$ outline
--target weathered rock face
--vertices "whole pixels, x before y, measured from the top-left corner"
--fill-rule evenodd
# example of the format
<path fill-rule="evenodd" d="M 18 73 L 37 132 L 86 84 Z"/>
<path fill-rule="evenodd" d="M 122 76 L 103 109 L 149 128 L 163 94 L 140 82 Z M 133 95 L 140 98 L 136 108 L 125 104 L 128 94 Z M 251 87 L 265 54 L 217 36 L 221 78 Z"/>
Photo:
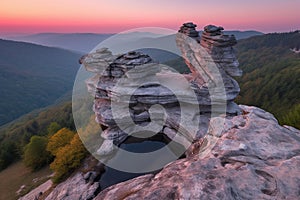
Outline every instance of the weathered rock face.
<path fill-rule="evenodd" d="M 92 199 L 96 196 L 94 194 L 99 187 L 99 183 L 97 182 L 92 182 L 94 183 L 88 182 L 86 181 L 81 173 L 78 173 L 74 176 L 73 176 L 61 184 L 56 187 L 46 198 L 46 200 L 54 200 L 58 199 L 63 200 L 61 199 L 68 200 L 83 200 Z"/>
<path fill-rule="evenodd" d="M 178 32 L 182 33 L 199 41 L 200 37 L 199 38 L 199 33 L 196 29 L 197 25 L 192 23 L 193 22 L 187 22 L 189 23 L 185 23 L 181 26 L 179 31 Z"/>
<path fill-rule="evenodd" d="M 201 40 L 200 42 L 201 46 L 205 48 L 207 51 L 212 57 L 214 61 L 215 62 L 219 64 L 225 70 L 228 75 L 233 76 L 240 76 L 242 75 L 242 71 L 238 68 L 239 64 L 236 57 L 233 47 L 237 42 L 234 35 L 225 35 L 222 33 L 223 27 L 218 27 L 211 25 L 209 25 L 204 28 L 204 32 L 202 34 Z"/>
<path fill-rule="evenodd" d="M 156 175 L 150 174 L 138 177 L 109 187 L 100 192 L 99 179 L 102 169 L 94 169 L 87 172 L 78 172 L 66 181 L 58 185 L 47 198 L 48 200 L 61 199 L 199 199 L 299 199 L 300 188 L 300 131 L 289 126 L 282 127 L 272 115 L 256 107 L 238 106 L 233 102 L 239 91 L 239 86 L 231 76 L 237 76 L 241 75 L 232 46 L 237 42 L 233 36 L 227 36 L 222 33 L 223 28 L 210 25 L 205 27 L 201 38 L 196 34 L 195 25 L 191 23 L 184 23 L 176 38 L 176 42 L 181 51 L 184 58 L 192 73 L 184 76 L 188 85 L 176 74 L 168 70 L 165 66 L 154 62 L 149 56 L 135 52 L 131 52 L 118 56 L 114 55 L 107 49 L 101 49 L 82 58 L 81 61 L 88 71 L 93 72 L 97 75 L 87 81 L 88 89 L 95 96 L 94 109 L 96 116 L 96 121 L 103 126 L 107 127 L 101 134 L 104 141 L 97 153 L 103 156 L 110 154 L 113 150 L 113 143 L 120 144 L 128 137 L 128 133 L 138 132 L 138 124 L 144 127 L 153 122 L 159 124 L 162 114 L 166 118 L 160 130 L 156 131 L 162 133 L 172 139 L 178 135 L 175 140 L 185 146 L 187 140 L 193 144 L 185 151 L 186 158 L 177 160 L 168 164 Z M 224 101 L 226 108 L 225 115 L 210 116 L 213 106 L 216 113 L 221 112 Z M 158 104 L 166 108 L 164 113 L 152 104 Z M 186 119 L 183 126 L 177 121 L 180 117 Z M 179 108 L 185 110 L 187 114 L 180 112 Z M 203 138 L 203 132 L 208 134 Z"/>
<path fill-rule="evenodd" d="M 234 115 L 240 113 L 240 109 L 233 101 L 239 92 L 239 87 L 236 81 L 230 77 L 234 75 L 241 75 L 232 47 L 236 42 L 234 36 L 223 35 L 222 28 L 210 25 L 206 27 L 200 40 L 199 33 L 195 30 L 196 25 L 190 22 L 182 25 L 176 38 L 177 46 L 181 49 L 184 59 L 193 73 L 186 75 L 176 74 L 163 65 L 155 62 L 148 56 L 138 52 L 130 52 L 126 54 L 115 56 L 107 49 L 101 49 L 82 58 L 81 62 L 88 71 L 98 74 L 87 81 L 88 90 L 95 96 L 94 111 L 96 115 L 96 121 L 107 128 L 101 135 L 105 140 L 97 152 L 101 156 L 109 154 L 114 149 L 112 144 L 119 145 L 127 138 L 129 134 L 136 133 L 143 129 L 138 126 L 148 126 L 156 133 L 162 133 L 173 139 L 178 134 L 177 141 L 186 146 L 182 141 L 187 140 L 191 142 L 201 138 L 207 132 L 209 119 L 212 112 L 214 113 Z M 153 107 L 153 105 L 162 105 L 164 111 L 159 107 Z M 185 123 L 180 123 L 180 119 L 185 119 Z"/>
<path fill-rule="evenodd" d="M 271 114 L 255 107 L 240 106 L 243 112 L 241 116 L 227 117 L 224 126 L 224 132 L 218 138 L 217 143 L 209 154 L 203 157 L 203 151 L 208 143 L 204 142 L 200 145 L 200 149 L 196 146 L 199 152 L 192 154 L 187 158 L 178 160 L 165 167 L 162 171 L 155 175 L 145 175 L 110 187 L 101 192 L 95 199 L 99 200 L 108 199 L 215 199 L 299 199 L 300 185 L 300 131 L 291 127 L 281 127 Z"/>
<path fill-rule="evenodd" d="M 103 164 L 102 164 L 93 158 L 90 157 L 84 160 L 83 165 L 80 170 L 63 182 L 57 185 L 45 199 L 48 200 L 89 200 L 93 199 L 97 195 L 100 190 L 100 185 L 99 180 L 100 174 L 104 171 Z"/>
<path fill-rule="evenodd" d="M 241 76 L 242 72 L 238 67 L 239 64 L 236 57 L 233 47 L 236 43 L 236 40 L 234 36 L 224 35 L 222 31 L 223 27 L 218 27 L 211 25 L 205 27 L 200 40 L 196 37 L 190 37 L 189 34 L 184 31 L 180 30 L 179 33 L 185 33 L 183 34 L 178 34 L 176 38 L 177 46 L 181 49 L 182 55 L 186 62 L 192 73 L 191 84 L 196 87 L 200 88 L 195 92 L 201 92 L 215 101 L 210 101 L 210 105 L 217 106 L 222 102 L 226 101 L 227 105 L 227 110 L 226 111 L 228 114 L 239 113 L 239 109 L 233 101 L 240 91 L 238 84 L 231 76 Z M 205 103 L 201 100 L 204 95 L 199 95 L 199 105 L 205 105 Z"/>

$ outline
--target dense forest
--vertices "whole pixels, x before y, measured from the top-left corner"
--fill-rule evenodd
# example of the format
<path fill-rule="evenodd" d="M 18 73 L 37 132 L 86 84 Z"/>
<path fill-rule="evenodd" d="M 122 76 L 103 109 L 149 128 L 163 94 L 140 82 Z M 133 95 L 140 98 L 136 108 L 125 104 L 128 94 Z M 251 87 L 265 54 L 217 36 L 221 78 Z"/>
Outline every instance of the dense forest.
<path fill-rule="evenodd" d="M 300 128 L 300 54 L 291 50 L 300 48 L 300 34 L 297 30 L 296 32 L 267 34 L 262 36 L 257 36 L 242 40 L 239 41 L 237 47 L 240 66 L 244 72 L 243 76 L 237 79 L 240 85 L 241 89 L 240 95 L 237 100 L 238 103 L 249 105 L 253 105 L 264 109 L 275 115 L 281 124 L 286 124 Z"/>
<path fill-rule="evenodd" d="M 5 126 L 0 129 L 0 170 L 6 167 L 14 161 L 22 158 L 24 152 L 24 148 L 30 141 L 32 136 L 45 136 L 53 134 L 59 129 L 65 127 L 71 130 L 75 130 L 73 119 L 71 101 L 66 103 L 62 103 L 58 105 L 54 105 L 41 111 L 28 114 L 24 116 L 20 119 L 13 123 L 9 124 Z"/>
<path fill-rule="evenodd" d="M 79 67 L 78 60 L 81 55 L 63 49 L 53 48 L 37 45 L 21 42 L 17 42 L 0 39 L 0 89 L 1 93 L 0 110 L 0 126 L 13 120 L 35 109 L 51 105 L 63 94 L 71 90 L 75 77 L 77 71 Z"/>

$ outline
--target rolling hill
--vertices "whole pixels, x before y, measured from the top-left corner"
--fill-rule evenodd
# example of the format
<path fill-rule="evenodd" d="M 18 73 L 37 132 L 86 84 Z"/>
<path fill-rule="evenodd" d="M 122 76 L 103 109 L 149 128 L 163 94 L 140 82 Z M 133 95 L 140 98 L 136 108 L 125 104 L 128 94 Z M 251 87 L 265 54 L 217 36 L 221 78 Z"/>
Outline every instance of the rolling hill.
<path fill-rule="evenodd" d="M 66 49 L 78 52 L 88 52 L 92 50 L 98 43 L 104 40 L 113 35 L 114 34 L 103 34 L 81 33 L 71 33 L 67 34 L 59 33 L 41 33 L 37 34 L 27 35 L 22 36 L 6 37 L 7 39 L 15 41 L 20 41 L 37 44 L 52 47 L 58 47 L 64 49 Z"/>
<path fill-rule="evenodd" d="M 52 104 L 61 96 L 67 92 L 72 88 L 76 73 L 79 67 L 78 60 L 81 55 L 65 50 L 26 43 L 4 40 L 0 40 L 0 89 L 1 93 L 0 110 L 0 126 L 19 117 L 35 109 L 43 107 Z"/>

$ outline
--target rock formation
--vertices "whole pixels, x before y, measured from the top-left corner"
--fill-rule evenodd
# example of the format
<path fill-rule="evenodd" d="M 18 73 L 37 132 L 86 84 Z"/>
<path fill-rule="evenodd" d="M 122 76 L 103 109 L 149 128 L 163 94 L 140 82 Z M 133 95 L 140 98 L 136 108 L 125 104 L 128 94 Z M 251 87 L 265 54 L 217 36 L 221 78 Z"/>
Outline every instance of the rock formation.
<path fill-rule="evenodd" d="M 104 171 L 103 164 L 99 162 L 93 157 L 89 157 L 84 160 L 83 164 L 79 170 L 66 180 L 55 187 L 45 199 L 46 200 L 86 200 L 93 199 L 100 190 L 99 175 Z"/>
<path fill-rule="evenodd" d="M 242 75 L 232 47 L 236 42 L 235 37 L 222 34 L 223 28 L 210 25 L 206 27 L 200 41 L 198 33 L 195 29 L 196 25 L 192 23 L 185 23 L 180 29 L 176 39 L 177 44 L 182 52 L 184 58 L 192 73 L 187 75 L 176 74 L 163 65 L 155 62 L 148 56 L 138 52 L 131 52 L 121 55 L 114 55 L 107 49 L 100 49 L 82 58 L 81 62 L 88 71 L 98 74 L 87 81 L 88 89 L 95 97 L 94 108 L 97 122 L 107 129 L 101 134 L 105 141 L 98 151 L 99 155 L 109 154 L 112 150 L 113 144 L 118 145 L 124 141 L 129 135 L 145 130 L 145 126 L 151 127 L 151 131 L 156 133 L 160 132 L 186 146 L 205 135 L 207 131 L 209 119 L 212 113 L 217 114 L 225 113 L 234 115 L 240 113 L 240 109 L 233 101 L 239 92 L 238 83 L 230 77 Z M 160 105 L 166 110 L 156 107 L 152 105 Z M 186 119 L 183 124 L 180 119 Z"/>
<path fill-rule="evenodd" d="M 93 109 L 96 115 L 96 120 L 105 130 L 100 134 L 104 141 L 97 153 L 103 157 L 112 153 L 114 144 L 119 145 L 131 134 L 135 135 L 141 130 L 149 128 L 156 133 L 162 133 L 186 147 L 185 158 L 171 162 L 158 173 L 145 175 L 117 184 L 105 189 L 99 193 L 101 189 L 97 181 L 102 170 L 94 169 L 84 173 L 79 171 L 66 181 L 58 185 L 50 194 L 47 199 L 138 199 L 272 199 L 298 199 L 300 192 L 300 131 L 288 126 L 282 127 L 272 115 L 256 107 L 238 106 L 233 102 L 239 92 L 239 86 L 232 76 L 240 76 L 241 74 L 233 47 L 236 43 L 234 36 L 224 35 L 221 27 L 210 25 L 205 27 L 201 37 L 196 30 L 196 25 L 190 22 L 183 24 L 176 37 L 176 42 L 188 67 L 192 73 L 185 75 L 179 75 L 163 65 L 155 62 L 147 55 L 137 52 L 130 52 L 120 55 L 114 55 L 107 49 L 100 49 L 83 57 L 80 61 L 88 71 L 96 73 L 94 77 L 87 81 L 88 90 L 95 97 Z M 73 189 L 78 186 L 78 190 Z"/>
<path fill-rule="evenodd" d="M 222 31 L 223 27 L 218 27 L 211 25 L 205 27 L 200 40 L 194 37 L 189 37 L 189 34 L 178 34 L 176 38 L 177 45 L 181 49 L 182 55 L 186 62 L 192 73 L 192 78 L 191 83 L 192 87 L 197 88 L 194 92 L 199 93 L 199 105 L 209 106 L 213 106 L 217 107 L 219 104 L 226 103 L 227 114 L 232 114 L 239 113 L 239 109 L 233 101 L 240 91 L 238 84 L 231 76 L 241 76 L 242 72 L 238 67 L 239 64 L 236 57 L 233 47 L 236 43 L 236 40 L 234 36 L 224 35 Z M 211 101 L 203 101 L 203 99 L 207 98 L 209 97 Z M 181 27 L 179 33 L 183 32 Z M 214 112 L 218 112 L 218 110 L 214 110 Z"/>
<path fill-rule="evenodd" d="M 207 143 L 208 142 L 204 142 L 196 154 L 186 157 L 188 158 L 178 160 L 165 167 L 162 171 L 155 175 L 151 174 L 146 175 L 114 185 L 102 191 L 95 199 L 99 200 L 108 199 L 209 199 L 217 200 L 230 199 L 263 199 L 267 200 L 280 199 L 299 199 L 300 185 L 300 131 L 291 127 L 281 127 L 272 115 L 256 107 L 240 106 L 244 114 L 231 117 L 227 117 L 225 122 L 226 128 L 211 152 L 203 158 L 199 156 Z"/>
<path fill-rule="evenodd" d="M 211 199 L 215 200 L 232 199 L 264 199 L 268 200 L 279 199 L 299 199 L 300 177 L 300 130 L 287 126 L 280 126 L 274 116 L 256 107 L 240 106 L 243 114 L 236 116 L 228 116 L 225 121 L 225 128 L 222 134 L 219 135 L 217 143 L 209 154 L 204 157 L 198 156 L 202 154 L 209 142 L 207 141 L 202 141 L 200 147 L 197 142 L 191 146 L 195 153 L 188 154 L 187 158 L 181 159 L 171 163 L 155 175 L 151 174 L 138 177 L 112 186 L 98 193 L 100 189 L 96 178 L 102 169 L 91 169 L 85 161 L 84 166 L 92 171 L 80 170 L 64 182 L 58 185 L 50 194 L 46 199 L 49 200 L 66 200 L 70 199 L 75 200 L 81 200 L 92 199 L 101 200 L 112 199 L 116 200 L 131 199 Z M 210 132 L 217 132 L 215 128 Z"/>
<path fill-rule="evenodd" d="M 182 33 L 199 41 L 200 37 L 199 38 L 199 33 L 196 29 L 197 25 L 192 23 L 193 22 L 187 22 L 189 23 L 185 23 L 181 26 L 179 31 L 177 32 Z"/>

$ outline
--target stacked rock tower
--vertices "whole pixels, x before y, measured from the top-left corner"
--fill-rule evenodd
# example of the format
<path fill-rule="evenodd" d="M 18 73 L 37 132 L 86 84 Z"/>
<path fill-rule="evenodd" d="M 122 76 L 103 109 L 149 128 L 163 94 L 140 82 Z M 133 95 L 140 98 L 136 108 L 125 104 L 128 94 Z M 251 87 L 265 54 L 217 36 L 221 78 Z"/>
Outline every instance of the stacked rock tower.
<path fill-rule="evenodd" d="M 95 97 L 93 108 L 96 116 L 96 120 L 104 129 L 100 136 L 105 140 L 97 153 L 101 155 L 109 154 L 113 149 L 113 145 L 119 145 L 130 135 L 138 136 L 140 132 L 152 135 L 148 132 L 161 133 L 185 146 L 202 137 L 207 130 L 212 111 L 222 114 L 222 109 L 228 115 L 239 114 L 239 108 L 233 101 L 239 92 L 239 87 L 237 83 L 231 76 L 238 76 L 242 74 L 238 67 L 238 63 L 234 53 L 233 47 L 236 43 L 234 36 L 223 35 L 223 28 L 210 25 L 205 27 L 201 39 L 196 29 L 196 25 L 190 22 L 183 24 L 176 37 L 176 42 L 181 51 L 185 61 L 192 73 L 185 75 L 175 73 L 166 66 L 153 61 L 150 56 L 134 51 L 119 55 L 114 55 L 106 48 L 100 49 L 83 57 L 80 61 L 87 70 L 97 74 L 86 82 L 90 93 Z"/>
<path fill-rule="evenodd" d="M 176 38 L 177 45 L 180 49 L 183 57 L 187 65 L 192 73 L 187 76 L 191 76 L 190 80 L 191 84 L 198 96 L 199 104 L 203 112 L 209 111 L 211 105 L 214 107 L 214 112 L 222 112 L 224 103 L 226 104 L 226 114 L 238 114 L 240 111 L 239 107 L 233 102 L 237 95 L 239 94 L 240 90 L 238 83 L 231 76 L 242 76 L 242 71 L 238 68 L 239 64 L 237 60 L 233 46 L 237 43 L 234 35 L 226 35 L 222 32 L 224 27 L 219 27 L 212 25 L 205 26 L 201 38 L 197 37 L 191 37 L 187 31 L 182 31 L 190 27 L 197 27 L 190 22 L 183 24 Z M 218 108 L 220 104 L 222 108 Z"/>
<path fill-rule="evenodd" d="M 199 38 L 199 33 L 196 29 L 197 25 L 192 23 L 193 22 L 187 22 L 189 23 L 185 23 L 181 26 L 179 31 L 177 32 L 182 33 L 186 35 L 199 41 L 200 37 Z"/>

